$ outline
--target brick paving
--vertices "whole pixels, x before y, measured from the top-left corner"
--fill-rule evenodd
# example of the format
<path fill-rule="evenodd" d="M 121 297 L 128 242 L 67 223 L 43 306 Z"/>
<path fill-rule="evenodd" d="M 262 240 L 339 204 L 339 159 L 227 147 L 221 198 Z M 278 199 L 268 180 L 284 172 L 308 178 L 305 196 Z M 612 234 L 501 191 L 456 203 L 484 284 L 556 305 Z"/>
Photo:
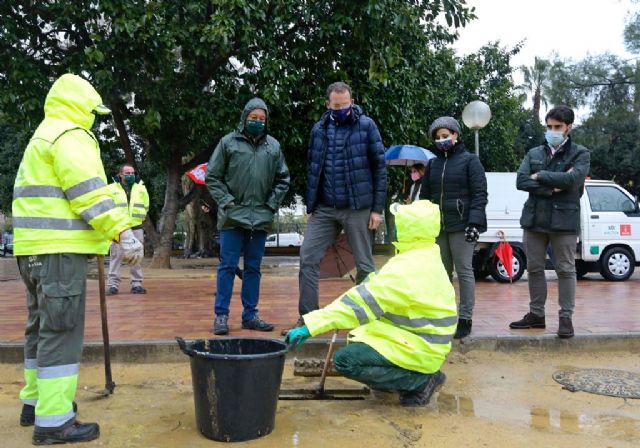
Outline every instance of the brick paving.
<path fill-rule="evenodd" d="M 145 270 L 146 277 L 144 286 L 149 290 L 147 295 L 133 295 L 128 293 L 128 280 L 124 279 L 120 295 L 107 297 L 110 335 L 112 341 L 147 341 L 170 340 L 178 335 L 187 339 L 213 337 L 210 331 L 213 317 L 212 303 L 215 286 L 215 260 L 188 260 L 187 265 L 175 270 Z M 576 334 L 592 334 L 640 332 L 640 272 L 625 282 L 609 282 L 594 273 L 578 283 L 577 302 L 574 323 Z M 472 336 L 527 335 L 556 334 L 557 326 L 557 280 L 549 281 L 549 300 L 547 304 L 547 328 L 543 330 L 513 331 L 508 328 L 508 322 L 521 318 L 528 310 L 528 291 L 526 278 L 512 284 L 501 284 L 488 280 L 478 282 Z M 260 306 L 261 317 L 277 326 L 272 337 L 280 337 L 279 332 L 297 320 L 297 259 L 293 257 L 265 257 Z M 0 342 L 22 342 L 26 313 L 23 283 L 14 276 L 12 280 L 0 281 Z M 88 293 L 86 323 L 86 341 L 101 341 L 101 331 L 97 280 L 88 280 Z M 232 335 L 255 335 L 255 332 L 240 329 L 241 304 L 239 295 L 241 283 L 237 278 L 232 299 L 230 323 Z M 348 279 L 329 279 L 321 281 L 321 304 L 326 304 L 350 287 L 351 283 Z M 384 259 L 377 259 L 378 264 L 384 263 Z"/>

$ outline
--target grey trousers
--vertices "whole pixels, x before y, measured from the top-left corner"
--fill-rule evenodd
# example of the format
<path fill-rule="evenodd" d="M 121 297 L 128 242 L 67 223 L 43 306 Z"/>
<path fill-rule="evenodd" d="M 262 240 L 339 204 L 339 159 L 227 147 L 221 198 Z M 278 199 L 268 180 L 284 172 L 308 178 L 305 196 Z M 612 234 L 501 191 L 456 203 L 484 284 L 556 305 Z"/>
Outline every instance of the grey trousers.
<path fill-rule="evenodd" d="M 55 390 L 38 384 L 41 379 L 60 379 L 77 376 L 83 345 L 85 314 L 86 290 L 87 256 L 79 254 L 50 254 L 33 256 L 19 256 L 17 260 L 21 276 L 26 287 L 28 318 L 25 333 L 24 355 L 25 359 L 25 370 L 38 369 L 38 379 L 25 374 L 26 384 L 20 395 L 22 402 L 36 406 L 36 425 L 57 427 L 74 417 L 72 403 L 76 388 L 76 381 L 68 381 L 57 385 L 63 390 Z M 53 406 L 60 410 L 61 414 L 41 416 L 41 409 L 49 409 Z"/>
<path fill-rule="evenodd" d="M 123 253 L 120 244 L 113 242 L 110 247 L 109 264 L 108 272 L 107 287 L 114 287 L 119 290 L 121 280 L 121 276 L 120 271 L 123 257 Z M 141 264 L 137 266 L 130 266 L 131 287 L 142 286 L 143 276 Z M 143 229 L 133 230 L 134 235 L 140 242 L 144 243 L 144 233 Z"/>
<path fill-rule="evenodd" d="M 465 240 L 465 232 L 451 232 L 453 233 L 441 232 L 437 237 L 436 242 L 440 248 L 442 261 L 451 281 L 454 267 L 455 269 L 459 284 L 459 310 L 458 314 L 460 319 L 472 319 L 473 311 L 475 303 L 475 278 L 472 263 L 475 243 L 470 243 Z"/>
<path fill-rule="evenodd" d="M 357 269 L 356 282 L 360 282 L 365 279 L 368 274 L 375 271 L 375 266 L 372 253 L 372 236 L 368 226 L 370 210 L 336 209 L 324 206 L 318 206 L 308 222 L 300 252 L 299 291 L 299 312 L 301 316 L 309 312 L 319 309 L 319 265 L 327 249 L 335 240 L 343 228 L 353 252 Z"/>
<path fill-rule="evenodd" d="M 551 244 L 555 260 L 555 268 L 558 278 L 558 288 L 559 317 L 571 317 L 575 307 L 576 282 L 575 259 L 575 254 L 578 235 L 572 234 L 537 232 L 530 231 L 525 229 L 523 237 L 524 248 L 527 259 L 528 282 L 530 297 L 530 311 L 534 314 L 541 317 L 545 317 L 545 305 L 547 298 L 547 284 L 545 274 L 545 262 L 548 244 Z"/>

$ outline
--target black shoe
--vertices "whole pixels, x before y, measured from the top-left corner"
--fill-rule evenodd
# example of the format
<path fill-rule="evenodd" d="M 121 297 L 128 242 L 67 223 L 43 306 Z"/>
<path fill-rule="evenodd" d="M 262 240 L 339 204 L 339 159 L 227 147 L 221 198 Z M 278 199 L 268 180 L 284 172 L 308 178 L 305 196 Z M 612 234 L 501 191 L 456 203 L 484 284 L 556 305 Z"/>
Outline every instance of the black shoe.
<path fill-rule="evenodd" d="M 23 406 L 20 417 L 20 426 L 31 426 L 35 424 L 35 406 L 26 404 L 23 404 Z M 74 414 L 77 413 L 77 405 L 75 401 L 72 404 Z"/>
<path fill-rule="evenodd" d="M 572 319 L 569 317 L 559 317 L 559 326 L 557 334 L 559 338 L 570 338 L 574 336 L 574 331 L 572 323 Z"/>
<path fill-rule="evenodd" d="M 298 328 L 305 325 L 305 323 L 302 317 L 299 317 L 299 318 L 294 326 L 290 328 L 282 330 L 281 333 L 282 336 L 286 336 L 289 331 L 295 328 Z"/>
<path fill-rule="evenodd" d="M 98 438 L 100 433 L 98 423 L 82 423 L 73 419 L 61 427 L 53 428 L 35 427 L 32 439 L 33 445 L 46 445 L 83 442 L 91 441 Z"/>
<path fill-rule="evenodd" d="M 130 292 L 133 294 L 146 294 L 147 292 L 147 290 L 141 286 L 136 286 L 132 287 Z"/>
<path fill-rule="evenodd" d="M 459 319 L 455 334 L 453 339 L 461 339 L 467 337 L 471 333 L 472 323 L 472 319 Z"/>
<path fill-rule="evenodd" d="M 218 315 L 215 319 L 213 327 L 213 333 L 216 335 L 227 335 L 229 331 L 228 322 L 228 315 Z"/>
<path fill-rule="evenodd" d="M 106 292 L 106 295 L 109 296 L 118 294 L 118 288 L 113 286 L 109 286 Z"/>
<path fill-rule="evenodd" d="M 249 320 L 242 320 L 242 329 L 249 329 L 258 331 L 269 332 L 273 330 L 274 326 L 260 319 L 259 315 L 255 314 L 253 318 Z"/>
<path fill-rule="evenodd" d="M 520 329 L 541 328 L 546 328 L 545 319 L 544 315 L 541 317 L 529 312 L 521 320 L 510 323 L 509 327 L 513 329 Z"/>
<path fill-rule="evenodd" d="M 446 380 L 446 376 L 443 372 L 439 371 L 431 375 L 431 376 L 423 389 L 419 391 L 405 392 L 400 392 L 400 402 L 402 406 L 408 407 L 427 406 L 433 394 L 442 386 Z"/>

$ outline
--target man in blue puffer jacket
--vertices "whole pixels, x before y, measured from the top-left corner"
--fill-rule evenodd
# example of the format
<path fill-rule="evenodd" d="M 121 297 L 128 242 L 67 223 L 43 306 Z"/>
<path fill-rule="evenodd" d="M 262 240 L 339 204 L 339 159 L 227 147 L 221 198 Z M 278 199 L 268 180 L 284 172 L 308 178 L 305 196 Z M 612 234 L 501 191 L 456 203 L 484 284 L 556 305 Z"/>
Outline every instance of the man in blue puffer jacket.
<path fill-rule="evenodd" d="M 360 282 L 375 270 L 372 252 L 372 241 L 371 232 L 381 224 L 386 197 L 387 182 L 383 143 L 375 122 L 363 114 L 361 109 L 353 103 L 351 88 L 343 82 L 335 82 L 327 88 L 327 110 L 312 129 L 308 154 L 308 174 L 306 192 L 307 213 L 311 213 L 300 252 L 299 293 L 299 310 L 300 316 L 319 308 L 319 264 L 328 247 L 334 242 L 340 231 L 344 230 L 353 251 L 357 269 L 356 283 Z"/>

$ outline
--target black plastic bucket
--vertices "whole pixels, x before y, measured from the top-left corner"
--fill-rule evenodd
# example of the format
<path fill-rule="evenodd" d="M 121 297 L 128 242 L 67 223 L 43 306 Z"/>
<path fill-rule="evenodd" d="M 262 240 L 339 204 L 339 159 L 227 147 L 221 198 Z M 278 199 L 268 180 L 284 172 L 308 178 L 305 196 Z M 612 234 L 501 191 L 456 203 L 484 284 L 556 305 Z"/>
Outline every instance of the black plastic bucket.
<path fill-rule="evenodd" d="M 263 338 L 220 338 L 188 342 L 176 337 L 182 351 L 190 357 L 197 427 L 204 436 L 213 440 L 229 442 L 251 440 L 271 433 L 274 428 L 277 405 L 287 346 L 281 341 Z"/>

